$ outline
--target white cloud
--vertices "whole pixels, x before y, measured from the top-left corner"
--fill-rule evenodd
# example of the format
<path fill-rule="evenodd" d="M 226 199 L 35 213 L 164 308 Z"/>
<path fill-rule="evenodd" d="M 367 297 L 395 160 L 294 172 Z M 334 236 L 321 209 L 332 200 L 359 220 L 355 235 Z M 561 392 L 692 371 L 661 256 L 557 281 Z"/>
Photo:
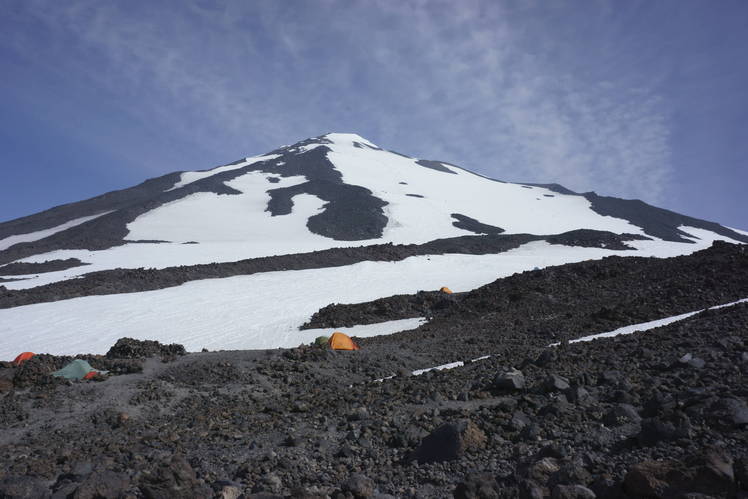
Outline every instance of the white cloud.
<path fill-rule="evenodd" d="M 560 16 L 579 7 L 572 3 L 546 9 L 546 3 L 514 5 L 474 1 L 348 2 L 228 2 L 220 6 L 203 2 L 182 2 L 171 12 L 152 6 L 133 14 L 128 4 L 86 0 L 61 4 L 29 1 L 22 4 L 22 15 L 35 19 L 54 43 L 41 47 L 20 35 L 12 41 L 30 58 L 60 60 L 60 71 L 76 71 L 85 82 L 137 104 L 127 109 L 159 133 L 174 134 L 215 150 L 244 142 L 272 146 L 328 131 L 355 131 L 402 152 L 451 161 L 506 180 L 565 183 L 569 188 L 658 201 L 671 170 L 667 110 L 657 91 L 658 77 L 638 78 L 617 70 L 617 63 L 626 58 L 613 35 L 596 35 L 593 61 L 587 61 Z M 614 9 L 602 2 L 588 8 L 598 8 L 599 23 L 615 26 Z"/>

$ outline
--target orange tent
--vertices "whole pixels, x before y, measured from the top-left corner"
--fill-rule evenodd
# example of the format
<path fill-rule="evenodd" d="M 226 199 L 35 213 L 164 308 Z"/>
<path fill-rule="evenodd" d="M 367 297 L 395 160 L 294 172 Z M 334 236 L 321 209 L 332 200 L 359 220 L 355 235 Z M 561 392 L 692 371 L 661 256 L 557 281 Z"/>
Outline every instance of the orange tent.
<path fill-rule="evenodd" d="M 329 339 L 328 343 L 330 347 L 334 350 L 359 350 L 360 348 L 350 337 L 343 333 L 339 332 L 334 332 Z"/>
<path fill-rule="evenodd" d="M 13 360 L 13 363 L 17 366 L 19 366 L 36 355 L 32 352 L 24 352 L 20 354 Z"/>
<path fill-rule="evenodd" d="M 453 293 L 449 288 L 445 286 L 445 287 L 440 288 L 440 292 L 447 294 L 453 294 Z"/>

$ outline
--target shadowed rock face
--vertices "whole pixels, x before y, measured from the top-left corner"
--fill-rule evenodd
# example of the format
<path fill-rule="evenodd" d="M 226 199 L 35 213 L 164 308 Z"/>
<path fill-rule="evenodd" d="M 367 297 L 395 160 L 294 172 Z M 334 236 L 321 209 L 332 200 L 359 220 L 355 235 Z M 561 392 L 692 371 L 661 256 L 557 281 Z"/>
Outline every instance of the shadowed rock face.
<path fill-rule="evenodd" d="M 455 220 L 452 226 L 478 234 L 499 234 L 505 231 L 504 229 L 487 224 L 482 223 L 468 216 L 456 213 L 450 214 Z"/>

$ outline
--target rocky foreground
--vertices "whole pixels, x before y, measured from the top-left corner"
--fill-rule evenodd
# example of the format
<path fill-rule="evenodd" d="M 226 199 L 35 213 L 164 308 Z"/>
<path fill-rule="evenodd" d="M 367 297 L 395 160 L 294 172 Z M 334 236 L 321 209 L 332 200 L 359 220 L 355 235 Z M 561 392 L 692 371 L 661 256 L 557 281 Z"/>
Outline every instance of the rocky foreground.
<path fill-rule="evenodd" d="M 370 322 L 426 313 L 433 320 L 412 332 L 360 340 L 360 352 L 334 352 L 310 345 L 288 350 L 185 353 L 180 346 L 123 339 L 104 356 L 79 355 L 111 375 L 84 382 L 67 382 L 48 376 L 72 358 L 40 355 L 17 368 L 6 362 L 0 366 L 0 497 L 111 498 L 223 497 L 356 497 L 525 497 L 529 498 L 748 497 L 748 303 L 707 311 L 668 326 L 626 336 L 569 344 L 568 339 L 748 298 L 748 254 L 747 247 L 718 243 L 706 251 L 666 260 L 614 257 L 519 274 L 461 295 L 396 297 L 370 304 L 325 307 L 313 321 L 334 326 L 359 319 Z M 466 362 L 462 367 L 413 376 L 410 371 L 455 361 Z"/>

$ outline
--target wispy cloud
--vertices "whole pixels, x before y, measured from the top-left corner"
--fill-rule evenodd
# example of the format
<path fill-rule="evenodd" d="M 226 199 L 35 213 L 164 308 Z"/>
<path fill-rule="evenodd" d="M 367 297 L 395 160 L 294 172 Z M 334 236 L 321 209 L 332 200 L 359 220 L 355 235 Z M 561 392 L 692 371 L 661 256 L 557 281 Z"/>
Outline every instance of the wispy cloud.
<path fill-rule="evenodd" d="M 157 2 L 133 7 L 130 3 L 87 0 L 61 3 L 29 0 L 14 4 L 13 15 L 33 29 L 15 30 L 7 40 L 23 56 L 77 77 L 82 84 L 121 100 L 126 111 L 157 133 L 181 138 L 207 149 L 234 150 L 241 144 L 248 155 L 305 136 L 336 130 L 358 132 L 385 146 L 428 157 L 448 160 L 505 180 L 559 182 L 573 188 L 658 201 L 671 171 L 667 106 L 659 93 L 659 76 L 623 77 L 615 65 L 626 65 L 636 54 L 621 51 L 617 18 L 605 2 L 586 4 L 592 18 L 611 29 L 590 34 L 593 42 L 575 34 L 583 20 L 564 19 L 578 9 L 578 3 L 564 4 L 462 1 L 358 2 L 328 0 L 317 2 L 178 2 L 176 9 Z"/>

